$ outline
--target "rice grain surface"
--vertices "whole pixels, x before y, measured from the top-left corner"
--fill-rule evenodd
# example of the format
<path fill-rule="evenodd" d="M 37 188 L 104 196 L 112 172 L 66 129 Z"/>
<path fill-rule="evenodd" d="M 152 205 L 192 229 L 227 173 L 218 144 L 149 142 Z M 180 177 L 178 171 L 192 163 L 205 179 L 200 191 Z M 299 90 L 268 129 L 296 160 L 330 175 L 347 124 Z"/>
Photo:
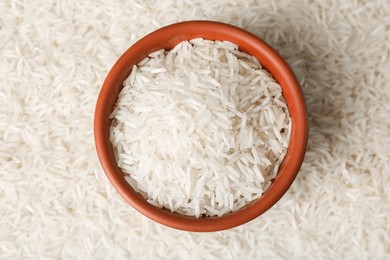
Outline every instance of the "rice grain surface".
<path fill-rule="evenodd" d="M 276 174 L 288 147 L 291 128 L 291 120 L 279 85 L 272 76 L 264 69 L 256 58 L 240 51 L 236 45 L 230 42 L 211 41 L 198 38 L 180 43 L 170 51 L 160 50 L 152 53 L 132 69 L 130 76 L 126 80 L 112 115 L 111 140 L 119 166 L 126 175 L 126 180 L 152 204 L 172 211 L 191 216 L 220 216 L 240 208 L 262 195 Z"/>

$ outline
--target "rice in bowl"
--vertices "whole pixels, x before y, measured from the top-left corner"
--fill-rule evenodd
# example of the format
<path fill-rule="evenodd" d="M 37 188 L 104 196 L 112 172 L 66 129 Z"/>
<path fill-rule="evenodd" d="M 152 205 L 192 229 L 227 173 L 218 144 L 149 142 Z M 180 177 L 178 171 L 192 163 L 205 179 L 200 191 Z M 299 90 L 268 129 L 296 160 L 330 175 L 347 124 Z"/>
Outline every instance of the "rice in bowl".
<path fill-rule="evenodd" d="M 193 39 L 179 44 L 170 51 L 160 50 L 151 54 L 132 69 L 131 73 L 124 83 L 124 87 L 118 97 L 117 103 L 111 115 L 112 121 L 110 138 L 118 164 L 130 185 L 145 197 L 150 204 L 189 216 L 220 216 L 239 209 L 261 196 L 267 189 L 276 175 L 289 145 L 291 126 L 291 119 L 280 87 L 270 73 L 263 69 L 257 59 L 241 51 L 234 43 L 199 39 Z"/>

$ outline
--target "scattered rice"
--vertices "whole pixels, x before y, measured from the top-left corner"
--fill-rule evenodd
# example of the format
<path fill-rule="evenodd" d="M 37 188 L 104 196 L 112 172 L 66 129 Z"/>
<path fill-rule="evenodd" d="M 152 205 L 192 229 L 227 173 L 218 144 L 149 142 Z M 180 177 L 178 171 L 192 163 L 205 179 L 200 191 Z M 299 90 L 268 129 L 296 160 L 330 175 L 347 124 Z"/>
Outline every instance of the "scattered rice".
<path fill-rule="evenodd" d="M 134 67 L 130 75 L 125 81 L 112 115 L 111 138 L 118 164 L 126 175 L 126 180 L 152 204 L 172 211 L 191 216 L 220 216 L 240 208 L 261 196 L 277 173 L 278 168 L 286 152 L 290 137 L 291 121 L 280 87 L 269 73 L 263 69 L 257 59 L 238 50 L 238 46 L 230 42 L 210 41 L 199 38 L 180 43 L 170 51 L 161 50 L 154 52 Z"/>

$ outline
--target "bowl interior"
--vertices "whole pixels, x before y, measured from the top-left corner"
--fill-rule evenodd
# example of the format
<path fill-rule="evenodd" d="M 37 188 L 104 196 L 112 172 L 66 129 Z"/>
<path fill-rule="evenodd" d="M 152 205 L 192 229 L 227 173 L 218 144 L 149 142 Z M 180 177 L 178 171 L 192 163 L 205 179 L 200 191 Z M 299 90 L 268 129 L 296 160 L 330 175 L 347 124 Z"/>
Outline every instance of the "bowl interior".
<path fill-rule="evenodd" d="M 162 224 L 179 229 L 191 231 L 216 231 L 234 227 L 249 221 L 262 214 L 280 199 L 290 186 L 297 175 L 303 159 L 306 148 L 308 132 L 307 114 L 305 102 L 298 82 L 286 63 L 270 46 L 255 36 L 237 27 L 217 22 L 203 21 L 191 21 L 171 25 L 158 30 L 146 36 L 132 46 L 123 54 L 110 71 L 104 83 L 98 98 L 95 114 L 95 120 L 94 124 L 96 149 L 103 168 L 111 183 L 125 200 L 144 215 Z M 123 173 L 117 165 L 109 138 L 111 121 L 109 117 L 115 104 L 119 93 L 123 87 L 123 83 L 130 73 L 133 65 L 137 64 L 150 53 L 162 49 L 170 50 L 179 43 L 194 38 L 203 38 L 211 40 L 226 40 L 237 44 L 240 49 L 256 57 L 264 67 L 271 73 L 281 86 L 283 95 L 286 101 L 292 120 L 292 129 L 289 148 L 277 175 L 272 184 L 263 196 L 239 210 L 220 217 L 195 218 L 182 215 L 158 208 L 150 204 L 138 193 L 133 190 L 124 178 Z"/>

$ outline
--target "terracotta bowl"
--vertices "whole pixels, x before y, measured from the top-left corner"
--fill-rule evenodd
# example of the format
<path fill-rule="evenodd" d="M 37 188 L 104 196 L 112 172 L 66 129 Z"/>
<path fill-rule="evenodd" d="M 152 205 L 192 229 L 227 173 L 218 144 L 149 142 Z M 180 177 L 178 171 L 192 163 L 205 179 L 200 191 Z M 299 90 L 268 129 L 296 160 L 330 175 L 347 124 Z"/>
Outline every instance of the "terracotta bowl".
<path fill-rule="evenodd" d="M 108 178 L 114 187 L 125 200 L 138 211 L 149 218 L 164 225 L 183 230 L 202 232 L 224 230 L 243 224 L 261 215 L 271 207 L 284 195 L 297 175 L 303 160 L 306 149 L 308 134 L 307 110 L 302 92 L 296 78 L 284 60 L 266 43 L 254 35 L 240 28 L 218 22 L 206 21 L 188 21 L 167 26 L 151 33 L 140 40 L 128 49 L 115 64 L 105 80 L 99 95 L 95 112 L 94 125 L 94 133 L 97 152 L 102 166 Z M 123 83 L 130 73 L 133 65 L 138 63 L 150 53 L 160 49 L 170 50 L 180 42 L 199 37 L 211 40 L 226 40 L 237 44 L 241 50 L 255 56 L 280 84 L 292 119 L 292 127 L 291 140 L 286 155 L 277 175 L 269 189 L 258 199 L 239 210 L 220 217 L 210 217 L 198 218 L 185 216 L 156 207 L 150 204 L 138 193 L 134 191 L 126 181 L 121 170 L 117 165 L 109 138 L 111 121 L 108 117 L 112 111 Z"/>

